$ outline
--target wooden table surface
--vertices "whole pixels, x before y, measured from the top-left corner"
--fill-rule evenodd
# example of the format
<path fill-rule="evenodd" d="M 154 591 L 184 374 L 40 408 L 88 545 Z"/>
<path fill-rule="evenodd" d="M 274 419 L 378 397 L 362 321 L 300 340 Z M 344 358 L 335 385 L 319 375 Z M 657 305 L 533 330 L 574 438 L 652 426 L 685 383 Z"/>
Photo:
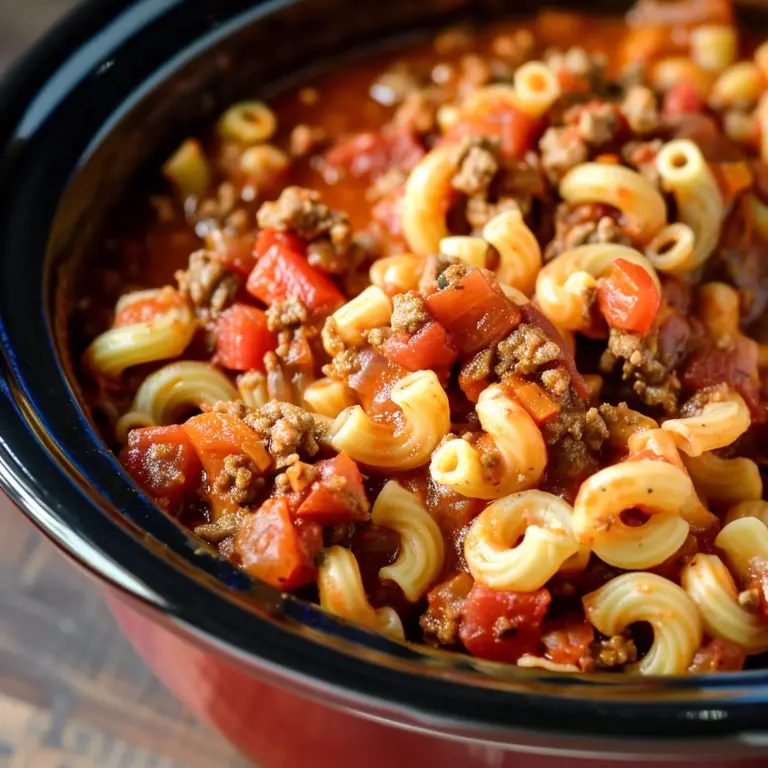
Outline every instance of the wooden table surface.
<path fill-rule="evenodd" d="M 247 764 L 217 735 L 197 723 L 159 683 L 123 639 L 92 582 L 67 562 L 5 498 L 0 495 L 0 768 L 247 768 Z M 0 73 L 12 59 L 61 14 L 74 4 L 74 0 L 0 0 Z"/>

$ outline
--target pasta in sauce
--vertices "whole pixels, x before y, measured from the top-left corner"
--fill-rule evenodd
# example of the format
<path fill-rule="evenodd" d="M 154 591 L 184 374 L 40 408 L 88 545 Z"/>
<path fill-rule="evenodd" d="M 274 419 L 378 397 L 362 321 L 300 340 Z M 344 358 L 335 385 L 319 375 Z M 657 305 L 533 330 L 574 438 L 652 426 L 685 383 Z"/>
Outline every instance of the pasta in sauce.
<path fill-rule="evenodd" d="M 131 478 L 171 516 L 254 577 L 376 631 L 491 660 L 551 670 L 672 674 L 740 669 L 768 650 L 768 519 L 762 502 L 768 395 L 761 330 L 768 305 L 766 51 L 740 39 L 727 0 L 666 3 L 641 0 L 625 22 L 545 11 L 528 23 L 499 22 L 488 30 L 450 29 L 395 60 L 363 62 L 267 103 L 245 100 L 227 109 L 207 138 L 187 138 L 162 167 L 163 184 L 140 200 L 141 217 L 111 237 L 71 316 L 85 398 Z"/>

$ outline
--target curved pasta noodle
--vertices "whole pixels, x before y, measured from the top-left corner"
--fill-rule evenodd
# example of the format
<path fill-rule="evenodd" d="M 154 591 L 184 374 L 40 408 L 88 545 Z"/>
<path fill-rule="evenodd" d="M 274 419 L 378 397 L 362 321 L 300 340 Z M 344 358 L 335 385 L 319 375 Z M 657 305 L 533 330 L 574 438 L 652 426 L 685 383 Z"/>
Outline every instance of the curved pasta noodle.
<path fill-rule="evenodd" d="M 348 620 L 355 622 L 399 640 L 404 640 L 404 631 L 398 615 L 391 607 L 385 607 L 375 610 L 366 597 L 357 560 L 352 552 L 340 546 L 333 546 L 321 552 L 317 581 L 320 605 L 324 610 Z"/>
<path fill-rule="evenodd" d="M 762 521 L 756 517 L 742 517 L 726 524 L 718 535 L 715 541 L 716 546 L 724 551 L 729 567 L 738 579 L 745 583 L 749 581 L 756 574 L 768 568 L 768 529 Z"/>
<path fill-rule="evenodd" d="M 406 490 L 397 481 L 388 481 L 374 503 L 371 519 L 375 525 L 395 530 L 400 536 L 400 549 L 395 562 L 379 570 L 380 580 L 389 579 L 398 584 L 409 601 L 415 602 L 424 594 L 440 573 L 444 560 L 444 542 L 442 534 L 437 524 L 416 495 Z"/>
<path fill-rule="evenodd" d="M 485 469 L 481 452 L 464 439 L 456 438 L 447 441 L 435 451 L 430 466 L 431 477 L 436 482 L 449 487 L 461 495 L 472 498 L 495 499 L 533 487 L 540 479 L 546 467 L 547 457 L 546 445 L 538 427 L 526 410 L 507 395 L 500 385 L 492 385 L 481 393 L 475 409 L 483 430 L 493 439 L 498 456 L 498 465 L 493 468 L 493 478 Z"/>
<path fill-rule="evenodd" d="M 705 24 L 690 31 L 691 59 L 705 70 L 722 71 L 734 63 L 738 53 L 738 42 L 735 28 L 731 25 Z"/>
<path fill-rule="evenodd" d="M 353 460 L 374 467 L 405 470 L 415 468 L 426 463 L 430 455 L 450 429 L 450 412 L 448 398 L 435 373 L 429 370 L 412 373 L 402 379 L 392 388 L 391 399 L 402 411 L 402 424 L 397 427 L 372 420 L 358 404 L 346 409 L 336 418 L 332 427 L 331 443 L 336 450 L 347 452 Z"/>
<path fill-rule="evenodd" d="M 591 548 L 600 559 L 611 565 L 628 570 L 641 570 L 659 565 L 676 552 L 681 547 L 689 532 L 689 524 L 681 514 L 681 510 L 690 505 L 695 494 L 692 484 L 685 471 L 665 461 L 648 459 L 638 459 L 607 467 L 588 478 L 581 486 L 574 504 L 573 529 L 577 539 L 583 544 Z M 629 526 L 622 521 L 621 512 L 640 507 L 650 517 L 642 526 Z"/>
<path fill-rule="evenodd" d="M 454 159 L 455 148 L 449 145 L 433 148 L 411 172 L 405 186 L 405 191 L 401 209 L 401 222 L 405 238 L 414 253 L 423 256 L 438 253 L 441 240 L 449 235 L 446 219 L 447 206 L 452 194 L 451 181 L 456 169 Z"/>
<path fill-rule="evenodd" d="M 505 212 L 495 217 L 483 228 L 483 239 L 498 251 L 500 260 L 496 275 L 501 284 L 510 285 L 528 296 L 533 293 L 536 283 L 536 279 L 542 264 L 542 256 L 539 244 L 535 236 L 525 222 L 519 210 Z"/>
<path fill-rule="evenodd" d="M 573 556 L 583 550 L 588 558 L 589 550 L 577 541 L 572 530 L 572 507 L 558 496 L 536 490 L 530 490 L 503 498 L 487 507 L 472 523 L 464 541 L 464 555 L 471 574 L 475 580 L 497 590 L 532 591 L 539 589 Z M 515 544 L 522 535 L 522 542 Z"/>
<path fill-rule="evenodd" d="M 271 108 L 263 102 L 255 101 L 246 101 L 231 106 L 222 116 L 219 121 L 218 129 L 223 138 L 240 142 L 244 144 L 256 144 L 262 142 L 269 141 L 277 131 L 277 117 Z"/>
<path fill-rule="evenodd" d="M 440 243 L 440 253 L 458 259 L 467 266 L 479 268 L 485 268 L 489 249 L 488 244 L 483 238 L 471 236 L 450 236 L 442 239 Z"/>
<path fill-rule="evenodd" d="M 627 666 L 627 670 L 649 675 L 682 674 L 686 671 L 702 641 L 702 622 L 695 603 L 681 587 L 655 574 L 642 572 L 623 574 L 613 579 L 599 589 L 585 596 L 582 601 L 587 619 L 603 634 L 611 636 L 621 633 L 634 622 L 649 622 L 653 630 L 653 644 L 642 660 Z"/>
<path fill-rule="evenodd" d="M 369 276 L 371 283 L 382 290 L 390 296 L 418 288 L 421 277 L 424 270 L 424 260 L 410 254 L 399 254 L 399 255 L 378 259 L 370 267 Z"/>
<path fill-rule="evenodd" d="M 656 270 L 663 272 L 668 272 L 673 274 L 687 271 L 694 262 L 694 254 L 696 247 L 696 238 L 693 230 L 686 223 L 677 222 L 666 226 L 646 245 L 645 254 Z"/>
<path fill-rule="evenodd" d="M 717 183 L 698 146 L 689 139 L 675 139 L 665 144 L 657 155 L 656 163 L 663 187 L 674 195 L 680 221 L 689 226 L 694 233 L 695 247 L 689 260 L 668 271 L 676 274 L 686 272 L 699 267 L 709 259 L 719 240 L 724 213 L 724 203 Z"/>
<path fill-rule="evenodd" d="M 197 327 L 195 316 L 186 303 L 179 306 L 173 306 L 150 321 L 117 326 L 99 335 L 87 349 L 85 355 L 89 365 L 95 371 L 107 377 L 116 378 L 128 368 L 141 364 L 179 357 L 192 339 Z M 152 295 L 159 296 L 164 292 L 160 289 L 156 291 L 141 291 L 139 299 L 130 295 L 121 298 L 116 307 L 118 313 L 135 301 L 151 299 Z"/>
<path fill-rule="evenodd" d="M 754 104 L 758 101 L 765 87 L 764 78 L 757 64 L 751 61 L 739 61 L 727 67 L 714 82 L 710 94 L 710 102 L 718 108 L 733 106 L 739 107 L 748 104 Z"/>
<path fill-rule="evenodd" d="M 601 202 L 619 209 L 626 217 L 631 234 L 641 243 L 648 243 L 667 224 L 667 213 L 665 201 L 660 193 L 647 178 L 635 170 L 619 165 L 589 162 L 578 165 L 568 172 L 560 182 L 559 191 L 561 197 L 568 202 L 575 203 Z"/>
<path fill-rule="evenodd" d="M 588 244 L 566 251 L 548 263 L 540 270 L 536 282 L 536 298 L 544 314 L 559 327 L 575 331 L 587 329 L 591 322 L 590 309 L 598 278 L 602 276 L 617 259 L 628 261 L 644 268 L 660 291 L 660 283 L 655 270 L 649 260 L 640 252 L 630 247 L 614 244 Z"/>
<path fill-rule="evenodd" d="M 629 439 L 629 449 L 631 454 L 642 454 L 649 451 L 667 461 L 680 470 L 687 472 L 686 467 L 673 436 L 668 432 L 658 428 L 637 433 Z M 707 509 L 699 498 L 694 485 L 694 491 L 689 503 L 680 508 L 680 514 L 691 526 L 700 531 L 716 529 L 719 525 L 719 519 Z"/>
<path fill-rule="evenodd" d="M 182 361 L 169 364 L 148 376 L 139 387 L 129 411 L 120 418 L 115 428 L 117 440 L 126 443 L 129 430 L 138 426 L 154 426 L 170 424 L 177 418 L 180 412 L 192 409 L 201 409 L 205 406 L 212 406 L 221 401 L 239 400 L 239 393 L 226 375 L 208 363 L 193 361 Z"/>
<path fill-rule="evenodd" d="M 708 451 L 697 457 L 686 456 L 683 460 L 698 493 L 710 504 L 725 505 L 734 505 L 744 501 L 762 499 L 763 485 L 758 466 L 754 461 L 742 457 L 730 459 L 723 459 Z"/>
<path fill-rule="evenodd" d="M 727 525 L 735 520 L 746 518 L 755 518 L 768 528 L 768 502 L 760 499 L 742 501 L 729 509 L 724 519 L 724 525 Z"/>
<path fill-rule="evenodd" d="M 335 419 L 343 410 L 356 404 L 356 394 L 343 382 L 335 379 L 321 378 L 308 386 L 304 392 L 304 403 L 315 413 Z"/>
<path fill-rule="evenodd" d="M 697 291 L 698 307 L 698 314 L 710 335 L 723 346 L 730 345 L 740 334 L 740 302 L 738 293 L 733 287 L 721 282 L 710 282 L 701 286 Z"/>
<path fill-rule="evenodd" d="M 719 401 L 707 403 L 698 415 L 683 418 L 667 420 L 661 425 L 663 429 L 672 433 L 680 450 L 689 456 L 698 457 L 704 453 L 730 445 L 746 432 L 751 423 L 750 412 L 745 402 L 736 392 L 730 391 L 727 398 Z"/>
<path fill-rule="evenodd" d="M 762 653 L 768 650 L 768 623 L 756 614 L 739 605 L 737 588 L 730 573 L 719 557 L 715 555 L 698 554 L 682 569 L 681 580 L 682 586 L 697 606 L 706 631 L 710 636 L 724 639 L 739 645 L 750 655 Z"/>
<path fill-rule="evenodd" d="M 357 296 L 346 303 L 333 313 L 332 317 L 335 322 L 337 333 L 344 343 L 350 346 L 359 346 L 364 342 L 363 333 L 389 324 L 392 313 L 392 302 L 388 295 L 380 288 L 376 286 L 369 286 Z M 332 356 L 334 350 L 325 349 Z"/>
<path fill-rule="evenodd" d="M 658 423 L 650 417 L 640 412 L 622 406 L 608 411 L 601 409 L 601 414 L 608 430 L 608 441 L 612 447 L 621 450 L 629 450 L 630 441 L 634 436 L 650 430 L 655 430 L 659 428 Z"/>

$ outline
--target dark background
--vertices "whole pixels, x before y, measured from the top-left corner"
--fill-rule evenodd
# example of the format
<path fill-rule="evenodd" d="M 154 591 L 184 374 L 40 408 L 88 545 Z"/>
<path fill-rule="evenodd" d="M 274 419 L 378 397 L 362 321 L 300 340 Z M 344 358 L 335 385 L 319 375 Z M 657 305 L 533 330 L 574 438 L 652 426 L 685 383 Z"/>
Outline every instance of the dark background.
<path fill-rule="evenodd" d="M 0 494 L 0 768 L 246 768 L 246 764 L 216 735 L 201 726 L 164 690 L 119 633 L 93 582 L 70 564 L 26 520 L 20 513 Z M 0 77 L 10 61 L 74 4 L 75 0 L 0 0 Z"/>

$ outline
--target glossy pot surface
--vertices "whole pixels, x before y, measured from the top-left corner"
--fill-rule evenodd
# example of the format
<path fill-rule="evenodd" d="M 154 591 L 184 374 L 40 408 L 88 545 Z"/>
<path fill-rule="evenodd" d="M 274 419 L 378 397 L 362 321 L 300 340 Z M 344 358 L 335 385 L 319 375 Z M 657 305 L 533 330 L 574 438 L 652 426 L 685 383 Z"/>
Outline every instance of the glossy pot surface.
<path fill-rule="evenodd" d="M 200 552 L 193 539 L 134 488 L 79 406 L 71 378 L 63 311 L 73 264 L 87 264 L 90 244 L 128 186 L 143 170 L 156 168 L 178 140 L 211 120 L 224 106 L 245 93 L 268 96 L 275 84 L 322 64 L 470 15 L 488 19 L 505 9 L 502 1 L 390 0 L 382 5 L 343 0 L 137 0 L 131 3 L 103 0 L 86 5 L 42 41 L 0 86 L 0 390 L 0 484 L 44 532 L 108 586 L 115 609 L 128 634 L 162 679 L 196 712 L 212 722 L 266 767 L 296 765 L 309 753 L 316 764 L 355 765 L 515 765 L 520 748 L 533 755 L 601 755 L 609 760 L 687 755 L 694 759 L 748 757 L 768 752 L 768 671 L 675 679 L 569 676 L 499 666 L 395 643 L 324 615 L 317 609 L 253 581 L 226 562 Z M 606 1 L 598 9 L 622 9 Z"/>

